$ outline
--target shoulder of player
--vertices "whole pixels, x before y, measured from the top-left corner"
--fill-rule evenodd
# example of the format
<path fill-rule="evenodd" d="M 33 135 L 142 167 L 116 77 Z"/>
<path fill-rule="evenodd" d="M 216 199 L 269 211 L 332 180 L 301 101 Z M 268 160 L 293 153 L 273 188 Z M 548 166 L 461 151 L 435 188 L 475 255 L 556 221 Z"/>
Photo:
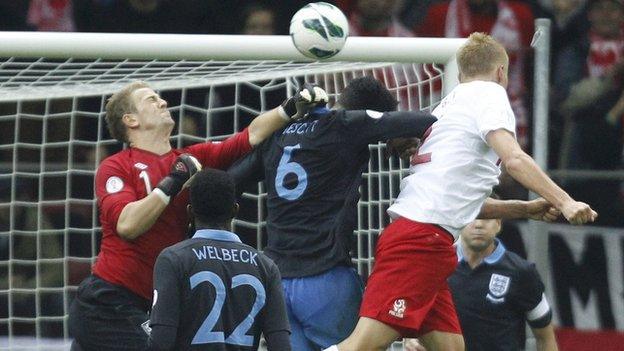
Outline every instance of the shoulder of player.
<path fill-rule="evenodd" d="M 508 100 L 508 96 L 506 90 L 500 85 L 494 82 L 486 81 L 473 81 L 475 82 L 466 83 L 461 91 L 457 93 L 461 96 L 462 95 L 471 102 L 471 104 L 478 106 L 483 106 L 503 103 Z"/>
<path fill-rule="evenodd" d="M 96 175 L 99 175 L 103 173 L 109 173 L 107 172 L 114 169 L 117 170 L 122 170 L 131 169 L 132 165 L 132 160 L 129 154 L 129 149 L 126 149 L 119 152 L 109 156 L 102 161 L 100 163 L 97 168 Z"/>
<path fill-rule="evenodd" d="M 520 273 L 523 273 L 534 269 L 535 264 L 523 258 L 517 254 L 508 250 L 506 250 L 500 263 L 508 268 Z"/>

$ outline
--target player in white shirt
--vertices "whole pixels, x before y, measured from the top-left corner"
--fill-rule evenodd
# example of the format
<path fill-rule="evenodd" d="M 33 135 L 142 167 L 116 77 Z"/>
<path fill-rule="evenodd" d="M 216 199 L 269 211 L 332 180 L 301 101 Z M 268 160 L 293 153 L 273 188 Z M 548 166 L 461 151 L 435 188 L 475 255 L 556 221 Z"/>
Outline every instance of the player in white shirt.
<path fill-rule="evenodd" d="M 503 47 L 490 36 L 482 33 L 473 33 L 457 53 L 461 82 L 440 104 L 432 113 L 440 119 L 433 124 L 417 155 L 412 157 L 411 175 L 403 180 L 397 201 L 387 211 L 394 220 L 383 232 L 377 245 L 374 269 L 367 283 L 358 323 L 351 336 L 336 346 L 326 349 L 343 351 L 384 350 L 395 340 L 401 337 L 418 337 L 429 351 L 442 350 L 446 351 L 465 350 L 458 320 L 446 280 L 454 270 L 457 263 L 456 253 L 452 245 L 460 230 L 476 218 L 498 180 L 501 162 L 511 176 L 529 189 L 539 194 L 559 210 L 571 224 L 581 224 L 595 220 L 597 214 L 589 205 L 574 200 L 551 180 L 527 154 L 522 151 L 515 138 L 515 121 L 505 89 L 508 82 L 508 57 Z M 510 214 L 498 207 L 499 212 L 489 214 L 503 219 Z"/>

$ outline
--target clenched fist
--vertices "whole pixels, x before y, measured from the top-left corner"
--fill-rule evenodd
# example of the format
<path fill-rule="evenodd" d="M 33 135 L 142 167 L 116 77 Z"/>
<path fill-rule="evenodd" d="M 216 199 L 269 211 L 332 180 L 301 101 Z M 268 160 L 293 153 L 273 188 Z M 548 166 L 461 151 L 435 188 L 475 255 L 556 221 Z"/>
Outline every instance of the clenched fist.
<path fill-rule="evenodd" d="M 328 101 L 328 95 L 321 87 L 309 83 L 305 83 L 302 89 L 297 93 L 283 102 L 279 108 L 279 112 L 282 117 L 289 120 L 297 121 L 306 117 L 309 112 L 316 106 L 325 105 Z"/>

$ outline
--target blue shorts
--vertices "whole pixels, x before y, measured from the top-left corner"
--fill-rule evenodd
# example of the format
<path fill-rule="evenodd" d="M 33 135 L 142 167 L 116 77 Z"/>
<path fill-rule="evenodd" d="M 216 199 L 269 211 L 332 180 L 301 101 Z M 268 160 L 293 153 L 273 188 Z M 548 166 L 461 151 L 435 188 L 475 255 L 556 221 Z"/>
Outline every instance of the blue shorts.
<path fill-rule="evenodd" d="M 338 343 L 348 337 L 356 326 L 363 290 L 363 282 L 354 268 L 343 266 L 338 266 L 318 275 L 299 278 L 283 278 L 282 280 L 288 316 L 292 332 L 291 337 L 292 349 L 298 351 L 317 351 Z"/>

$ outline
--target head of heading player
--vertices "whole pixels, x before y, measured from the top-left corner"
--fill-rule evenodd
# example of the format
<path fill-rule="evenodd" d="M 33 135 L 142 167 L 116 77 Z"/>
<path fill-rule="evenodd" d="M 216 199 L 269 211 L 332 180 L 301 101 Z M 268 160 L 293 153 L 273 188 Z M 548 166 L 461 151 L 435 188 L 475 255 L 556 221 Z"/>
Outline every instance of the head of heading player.
<path fill-rule="evenodd" d="M 369 76 L 365 76 L 353 80 L 345 87 L 337 101 L 335 107 L 347 110 L 363 110 L 388 111 L 395 111 L 398 103 L 392 94 L 381 82 L 374 78 Z"/>
<path fill-rule="evenodd" d="M 235 185 L 233 180 L 226 172 L 215 169 L 206 168 L 196 174 L 192 179 L 189 193 L 190 195 L 190 203 L 187 208 L 189 215 L 190 224 L 194 230 L 190 230 L 188 234 L 193 235 L 195 230 L 206 229 L 212 229 L 231 230 L 231 223 L 239 208 L 236 198 Z"/>
<path fill-rule="evenodd" d="M 157 93 L 144 82 L 139 81 L 128 84 L 109 98 L 106 105 L 106 118 L 108 129 L 112 137 L 131 146 L 140 145 L 153 141 L 169 144 L 169 138 L 175 124 L 167 107 L 167 102 L 160 97 Z"/>
<path fill-rule="evenodd" d="M 469 37 L 465 44 L 461 46 L 457 53 L 457 60 L 459 71 L 459 82 L 464 83 L 478 80 L 495 82 L 506 88 L 508 84 L 508 78 L 509 58 L 503 46 L 492 37 L 484 33 L 473 33 Z"/>

